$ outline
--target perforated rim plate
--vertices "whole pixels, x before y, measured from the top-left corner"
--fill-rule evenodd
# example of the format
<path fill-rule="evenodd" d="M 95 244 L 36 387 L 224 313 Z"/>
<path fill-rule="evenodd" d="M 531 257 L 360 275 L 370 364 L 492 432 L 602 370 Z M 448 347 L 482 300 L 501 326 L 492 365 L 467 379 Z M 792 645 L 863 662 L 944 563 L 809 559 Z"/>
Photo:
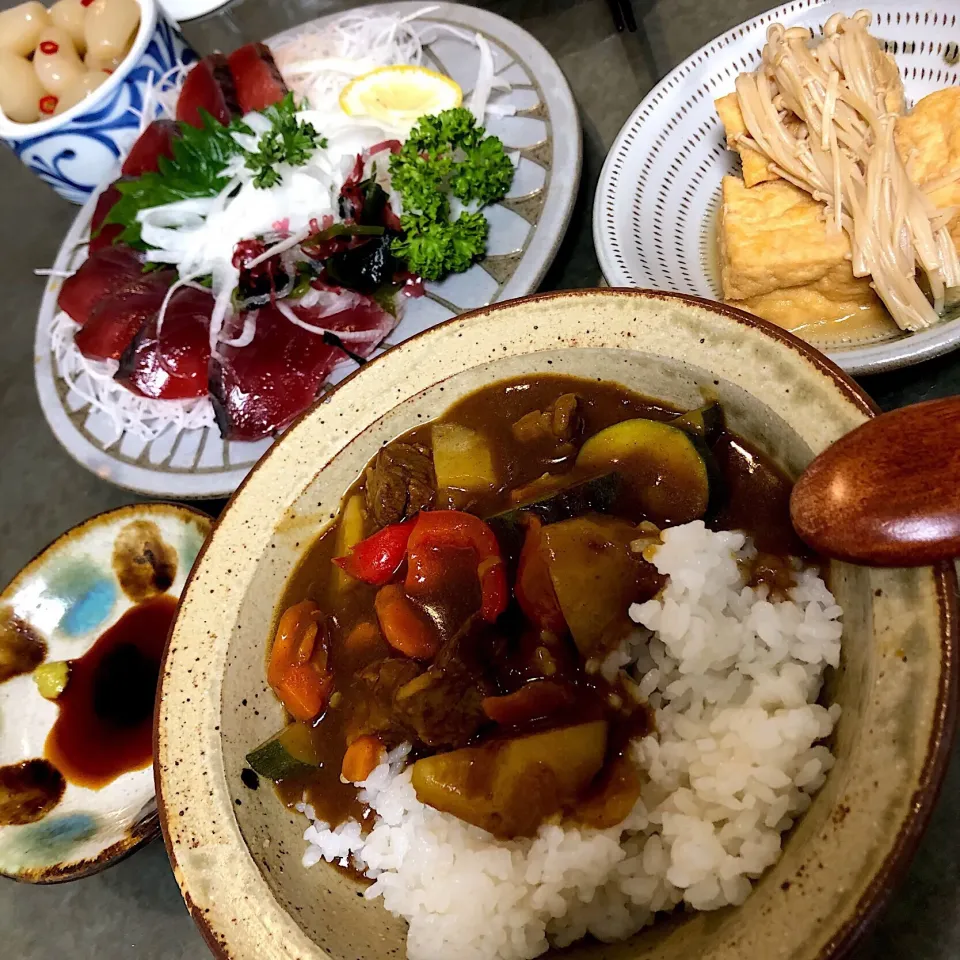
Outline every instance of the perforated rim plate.
<path fill-rule="evenodd" d="M 737 74 L 757 67 L 767 28 L 774 22 L 811 27 L 816 32 L 835 12 L 854 13 L 856 5 L 828 0 L 797 0 L 769 11 L 728 31 L 690 56 L 652 90 L 625 124 L 606 158 L 596 195 L 593 216 L 594 243 L 603 274 L 610 285 L 668 290 L 721 299 L 717 267 L 716 230 L 722 176 L 739 170 L 739 161 L 725 146 L 723 130 L 714 107 L 714 99 L 733 91 Z M 943 0 L 933 7 L 914 2 L 876 1 L 868 5 L 874 15 L 871 30 L 896 57 L 910 103 L 936 90 L 959 83 L 960 10 Z M 922 332 L 844 349 L 831 345 L 828 355 L 849 373 L 863 374 L 904 367 L 960 347 L 960 318 Z"/>
<path fill-rule="evenodd" d="M 458 4 L 438 4 L 423 21 L 447 24 L 484 35 L 491 45 L 497 74 L 510 81 L 513 90 L 496 98 L 517 108 L 516 115 L 490 119 L 485 126 L 521 158 L 508 198 L 485 211 L 491 224 L 487 257 L 464 273 L 427 285 L 427 296 L 406 302 L 403 318 L 383 346 L 391 346 L 462 312 L 534 292 L 553 260 L 570 219 L 581 171 L 581 132 L 575 102 L 559 66 L 542 45 L 527 32 L 496 14 Z M 248 443 L 222 441 L 216 428 L 168 430 L 148 444 L 128 432 L 117 438 L 110 418 L 95 411 L 57 375 L 51 351 L 50 330 L 62 281 L 52 276 L 41 303 L 35 340 L 35 377 L 41 407 L 57 439 L 76 461 L 109 482 L 149 495 L 182 498 L 212 498 L 230 495 L 273 441 L 269 439 Z M 473 44 L 447 34 L 426 48 L 428 64 L 453 76 L 469 95 L 479 54 Z M 81 208 L 53 264 L 54 273 L 73 270 L 86 258 L 85 246 L 96 197 Z M 424 7 L 417 0 L 382 5 L 391 12 L 409 13 Z M 347 362 L 333 370 L 331 385 L 353 371 Z M 302 28 L 294 28 L 265 41 L 277 45 Z M 338 13 L 315 21 L 318 25 L 339 18 Z"/>

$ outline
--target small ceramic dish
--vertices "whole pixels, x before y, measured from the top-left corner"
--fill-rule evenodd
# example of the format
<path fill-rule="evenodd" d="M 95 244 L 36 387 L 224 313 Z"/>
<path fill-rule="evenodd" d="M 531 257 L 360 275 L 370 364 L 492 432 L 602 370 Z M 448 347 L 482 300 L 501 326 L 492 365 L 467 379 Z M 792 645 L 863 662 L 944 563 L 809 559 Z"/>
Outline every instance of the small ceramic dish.
<path fill-rule="evenodd" d="M 22 881 L 50 883 L 76 879 L 106 868 L 158 834 L 152 767 L 152 712 L 157 668 L 178 597 L 212 522 L 206 514 L 173 504 L 155 503 L 127 506 L 94 517 L 63 534 L 31 561 L 0 595 L 0 874 Z M 54 703 L 41 695 L 35 669 L 47 670 L 69 660 L 65 691 Z M 135 704 L 131 692 L 139 687 L 145 692 Z M 119 686 L 119 697 L 107 694 L 111 684 Z"/>
<path fill-rule="evenodd" d="M 606 290 L 547 295 L 485 308 L 425 332 L 386 354 L 342 384 L 302 418 L 254 468 L 219 520 L 189 580 L 164 663 L 156 722 L 158 804 L 167 847 L 187 905 L 216 956 L 233 960 L 325 960 L 348 957 L 382 960 L 404 955 L 406 929 L 377 902 L 367 902 L 353 879 L 325 865 L 303 868 L 305 818 L 284 808 L 270 788 L 241 778 L 245 752 L 279 728 L 284 713 L 265 682 L 265 660 L 275 616 L 289 578 L 313 541 L 337 514 L 341 497 L 384 443 L 437 416 L 477 387 L 520 374 L 559 373 L 613 381 L 686 410 L 700 404 L 704 390 L 721 401 L 729 426 L 796 477 L 816 454 L 876 412 L 871 402 L 839 369 L 801 341 L 740 311 L 690 297 L 642 291 Z M 743 960 L 824 960 L 838 957 L 874 916 L 908 862 L 933 806 L 949 753 L 957 706 L 955 576 L 951 567 L 880 571 L 834 563 L 830 583 L 845 613 L 841 667 L 829 681 L 827 697 L 843 707 L 831 747 L 838 760 L 812 805 L 787 838 L 781 859 L 762 877 L 742 907 L 691 916 L 673 915 L 622 943 L 580 942 L 562 955 L 579 960 Z"/>
<path fill-rule="evenodd" d="M 137 0 L 141 8 L 141 19 L 131 50 L 123 62 L 94 93 L 60 115 L 28 124 L 15 123 L 0 114 L 0 137 L 31 171 L 47 183 L 61 196 L 72 203 L 83 204 L 119 170 L 120 160 L 132 145 L 139 131 L 142 111 L 147 93 L 163 75 L 177 64 L 194 62 L 196 56 L 177 28 L 169 22 L 155 0 Z"/>

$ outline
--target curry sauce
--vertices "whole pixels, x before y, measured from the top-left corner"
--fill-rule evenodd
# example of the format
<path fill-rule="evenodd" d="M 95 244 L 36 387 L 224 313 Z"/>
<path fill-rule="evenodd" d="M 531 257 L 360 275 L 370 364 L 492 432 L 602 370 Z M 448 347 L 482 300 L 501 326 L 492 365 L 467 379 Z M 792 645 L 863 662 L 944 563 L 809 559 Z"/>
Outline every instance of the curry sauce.
<path fill-rule="evenodd" d="M 676 483 L 668 498 L 645 499 L 636 492 L 658 484 L 650 464 L 632 460 L 618 469 L 635 483 L 622 483 L 599 515 L 588 511 L 582 518 L 586 539 L 598 538 L 596 558 L 583 566 L 587 574 L 611 543 L 618 550 L 623 578 L 599 647 L 586 650 L 561 629 L 556 633 L 534 623 L 513 590 L 492 624 L 478 616 L 484 593 L 475 552 L 461 548 L 442 551 L 442 576 L 425 592 L 410 596 L 418 615 L 442 638 L 438 653 L 419 662 L 396 655 L 378 622 L 377 596 L 383 587 L 345 578 L 333 562 L 343 549 L 343 525 L 353 497 L 366 498 L 362 534 L 368 538 L 379 529 L 368 494 L 391 486 L 369 469 L 347 493 L 338 522 L 315 541 L 288 584 L 281 609 L 308 599 L 323 613 L 323 667 L 332 676 L 334 690 L 321 714 L 309 723 L 311 756 L 290 774 L 276 778 L 279 794 L 288 807 L 306 799 L 318 818 L 334 825 L 352 817 L 362 822 L 366 812 L 352 783 L 342 783 L 341 770 L 348 743 L 372 729 L 387 748 L 407 739 L 414 743 L 413 760 L 476 747 L 470 776 L 494 783 L 498 751 L 522 737 L 603 721 L 606 729 L 603 767 L 572 804 L 560 791 L 515 821 L 528 833 L 543 818 L 557 813 L 602 827 L 619 811 L 629 810 L 639 790 L 639 774 L 627 758 L 629 741 L 653 730 L 653 716 L 624 678 L 605 679 L 600 670 L 602 657 L 632 626 L 626 615 L 628 604 L 651 598 L 664 583 L 661 577 L 629 544 L 648 530 L 696 518 L 696 484 Z M 496 533 L 511 585 L 517 575 L 518 551 L 533 522 L 523 505 L 579 481 L 594 482 L 597 471 L 582 468 L 584 444 L 610 426 L 637 419 L 667 423 L 680 414 L 613 383 L 541 374 L 498 383 L 467 396 L 437 419 L 399 437 L 405 462 L 429 457 L 438 425 L 455 425 L 483 444 L 497 482 L 471 489 L 437 487 L 430 511 L 461 511 L 484 519 Z M 762 454 L 721 427 L 693 441 L 710 469 L 710 498 L 703 520 L 716 529 L 739 528 L 754 538 L 764 560 L 757 570 L 758 580 L 789 576 L 789 557 L 805 554 L 789 523 L 790 481 Z M 578 538 L 577 517 L 552 525 L 542 526 L 561 547 Z M 593 595 L 599 587 L 578 581 L 574 588 Z M 408 690 L 420 713 L 404 710 Z M 397 507 L 414 513 L 424 504 L 403 502 Z M 654 515 L 649 503 L 674 514 L 674 518 Z M 382 711 L 395 711 L 389 722 L 383 722 Z M 406 562 L 393 579 L 403 579 Z M 564 586 L 551 566 L 553 582 Z M 552 793 L 539 787 L 533 797 Z"/>

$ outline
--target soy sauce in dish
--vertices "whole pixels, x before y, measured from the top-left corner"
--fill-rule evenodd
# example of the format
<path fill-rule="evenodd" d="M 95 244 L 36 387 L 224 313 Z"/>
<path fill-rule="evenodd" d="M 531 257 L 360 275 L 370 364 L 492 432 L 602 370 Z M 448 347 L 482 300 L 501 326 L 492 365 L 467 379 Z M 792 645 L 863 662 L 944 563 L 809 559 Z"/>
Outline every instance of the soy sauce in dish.
<path fill-rule="evenodd" d="M 144 768 L 152 762 L 152 718 L 161 658 L 177 605 L 176 597 L 161 594 L 132 607 L 115 624 L 102 634 L 86 654 L 71 662 L 69 683 L 57 702 L 59 715 L 46 741 L 45 755 L 69 782 L 98 790 L 124 773 Z"/>

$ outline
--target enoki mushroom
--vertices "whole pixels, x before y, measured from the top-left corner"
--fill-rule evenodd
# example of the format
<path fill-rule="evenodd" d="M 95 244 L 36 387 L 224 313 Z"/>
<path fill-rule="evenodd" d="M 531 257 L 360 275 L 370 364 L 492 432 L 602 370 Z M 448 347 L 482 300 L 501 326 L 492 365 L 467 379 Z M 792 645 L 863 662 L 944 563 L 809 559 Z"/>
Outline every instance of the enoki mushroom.
<path fill-rule="evenodd" d="M 823 41 L 812 47 L 808 28 L 771 25 L 759 69 L 739 76 L 735 85 L 748 136 L 742 134 L 740 141 L 763 154 L 774 172 L 825 204 L 827 220 L 835 230 L 844 230 L 850 239 L 853 271 L 857 277 L 872 276 L 872 285 L 901 329 L 915 332 L 938 321 L 948 289 L 960 287 L 960 260 L 946 224 L 950 217 L 935 209 L 925 191 L 912 182 L 894 144 L 895 119 L 904 112 L 903 87 L 895 64 L 866 29 L 872 17 L 866 10 L 849 17 L 836 13 L 825 24 Z M 924 278 L 933 302 L 924 293 L 917 271 Z"/>

